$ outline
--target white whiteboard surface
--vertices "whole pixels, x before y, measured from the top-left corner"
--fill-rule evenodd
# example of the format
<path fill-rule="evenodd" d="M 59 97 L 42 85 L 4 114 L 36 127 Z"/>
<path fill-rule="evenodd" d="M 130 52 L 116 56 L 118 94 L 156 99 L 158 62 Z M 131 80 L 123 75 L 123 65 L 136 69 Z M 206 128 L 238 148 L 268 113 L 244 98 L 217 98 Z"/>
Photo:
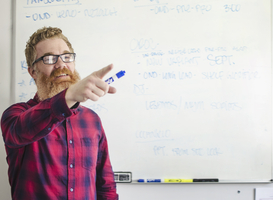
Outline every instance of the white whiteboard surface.
<path fill-rule="evenodd" d="M 132 171 L 134 179 L 143 178 L 217 178 L 230 181 L 267 181 L 271 179 L 272 142 L 271 79 L 271 1 L 238 0 L 233 4 L 228 1 L 217 1 L 134 0 L 129 1 L 113 0 L 98 0 L 94 1 L 80 0 L 43 0 L 25 0 L 16 2 L 16 39 L 15 52 L 16 88 L 15 92 L 16 102 L 25 101 L 34 96 L 36 88 L 28 73 L 24 55 L 25 44 L 31 34 L 43 26 L 56 26 L 61 28 L 72 44 L 77 54 L 76 67 L 83 77 L 111 63 L 116 67 L 109 75 L 124 69 L 127 75 L 113 84 L 118 90 L 118 94 L 105 96 L 96 103 L 89 101 L 83 104 L 98 113 L 102 120 L 108 139 L 111 159 L 114 171 Z"/>

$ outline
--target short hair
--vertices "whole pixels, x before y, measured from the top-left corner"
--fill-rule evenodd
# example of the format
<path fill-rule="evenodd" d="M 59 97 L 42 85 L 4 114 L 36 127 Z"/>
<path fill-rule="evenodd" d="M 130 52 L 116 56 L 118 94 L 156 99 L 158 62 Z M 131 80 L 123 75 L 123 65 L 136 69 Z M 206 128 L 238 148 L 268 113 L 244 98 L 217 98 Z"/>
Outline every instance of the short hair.
<path fill-rule="evenodd" d="M 74 49 L 73 49 L 71 44 L 68 40 L 67 37 L 62 34 L 62 30 L 60 28 L 54 27 L 44 27 L 40 29 L 39 29 L 31 35 L 26 45 L 25 54 L 27 64 L 29 68 L 33 68 L 33 63 L 36 59 L 37 54 L 35 46 L 40 42 L 47 39 L 54 38 L 58 38 L 63 39 L 69 48 L 72 53 L 74 53 Z"/>

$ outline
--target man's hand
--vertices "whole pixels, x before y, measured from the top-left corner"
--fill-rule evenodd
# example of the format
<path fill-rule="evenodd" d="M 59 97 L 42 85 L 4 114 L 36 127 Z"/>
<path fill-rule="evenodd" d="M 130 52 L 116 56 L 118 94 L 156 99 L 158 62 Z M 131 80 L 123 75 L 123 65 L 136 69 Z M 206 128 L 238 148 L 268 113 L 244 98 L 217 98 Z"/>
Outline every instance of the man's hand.
<path fill-rule="evenodd" d="M 96 101 L 107 93 L 112 93 L 112 94 L 116 92 L 115 88 L 110 86 L 103 80 L 102 79 L 108 72 L 112 70 L 113 66 L 113 64 L 111 64 L 99 70 L 94 72 L 88 76 L 76 83 L 76 84 L 72 85 L 68 88 L 65 96 L 68 107 L 71 108 L 75 103 L 80 102 L 84 102 L 89 99 L 93 101 Z"/>

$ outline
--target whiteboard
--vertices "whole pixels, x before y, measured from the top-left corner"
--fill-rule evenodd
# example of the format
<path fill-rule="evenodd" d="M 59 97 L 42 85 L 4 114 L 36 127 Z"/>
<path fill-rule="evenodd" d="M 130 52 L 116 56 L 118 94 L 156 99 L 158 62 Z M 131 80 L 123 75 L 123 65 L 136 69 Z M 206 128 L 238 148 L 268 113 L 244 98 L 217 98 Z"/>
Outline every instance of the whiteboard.
<path fill-rule="evenodd" d="M 15 92 L 16 102 L 25 101 L 34 96 L 36 89 L 34 82 L 28 74 L 24 53 L 26 42 L 31 34 L 39 28 L 46 26 L 60 27 L 71 42 L 77 55 L 76 68 L 83 77 L 113 62 L 114 70 L 109 73 L 109 77 L 121 70 L 126 70 L 126 75 L 112 85 L 117 88 L 117 94 L 105 96 L 97 102 L 87 101 L 83 105 L 94 110 L 101 118 L 107 135 L 111 160 L 114 171 L 131 171 L 134 179 L 145 178 L 216 178 L 229 181 L 269 181 L 272 176 L 271 170 L 272 154 L 271 57 L 271 0 L 238 0 L 234 2 L 210 0 L 205 1 L 197 0 L 133 0 L 129 1 L 115 0 L 25 0 L 16 2 L 15 55 L 14 54 L 16 75 Z"/>

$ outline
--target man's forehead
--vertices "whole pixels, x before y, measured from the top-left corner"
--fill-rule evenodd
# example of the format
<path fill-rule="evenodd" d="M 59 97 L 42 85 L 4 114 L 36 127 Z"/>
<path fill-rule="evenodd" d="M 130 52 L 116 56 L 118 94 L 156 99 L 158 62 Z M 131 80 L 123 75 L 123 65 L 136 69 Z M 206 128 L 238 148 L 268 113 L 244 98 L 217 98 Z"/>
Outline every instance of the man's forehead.
<path fill-rule="evenodd" d="M 57 38 L 51 38 L 39 42 L 36 46 L 37 55 L 40 56 L 48 54 L 59 54 L 66 53 L 70 52 L 69 48 L 63 39 Z"/>
<path fill-rule="evenodd" d="M 45 53 L 41 56 L 52 55 L 56 55 L 56 53 L 52 52 L 47 52 Z M 61 54 L 70 53 L 71 53 L 71 52 L 67 50 L 63 50 L 65 51 L 61 52 Z M 59 55 L 58 53 L 57 55 Z"/>

